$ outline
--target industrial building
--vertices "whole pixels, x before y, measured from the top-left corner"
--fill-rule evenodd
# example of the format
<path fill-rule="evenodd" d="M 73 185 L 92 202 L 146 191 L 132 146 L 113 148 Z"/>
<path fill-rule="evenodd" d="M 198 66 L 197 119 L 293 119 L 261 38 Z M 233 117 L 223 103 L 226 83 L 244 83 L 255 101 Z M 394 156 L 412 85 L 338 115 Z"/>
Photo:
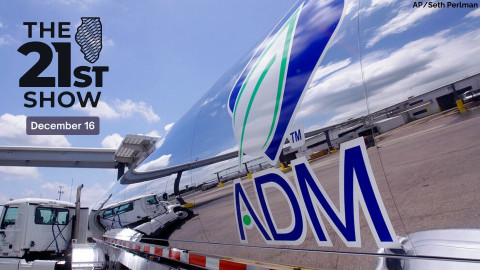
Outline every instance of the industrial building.
<path fill-rule="evenodd" d="M 287 161 L 292 160 L 299 156 L 306 156 L 312 158 L 316 158 L 326 154 L 330 151 L 338 149 L 341 143 L 361 136 L 365 136 L 367 140 L 367 145 L 373 145 L 373 134 L 383 133 L 413 121 L 456 107 L 456 100 L 461 99 L 462 94 L 467 91 L 480 89 L 480 74 L 477 74 L 443 86 L 417 96 L 411 96 L 406 100 L 377 111 L 368 116 L 349 120 L 339 124 L 314 131 L 305 133 L 307 138 L 304 145 L 299 149 L 291 149 L 288 145 L 283 152 Z"/>

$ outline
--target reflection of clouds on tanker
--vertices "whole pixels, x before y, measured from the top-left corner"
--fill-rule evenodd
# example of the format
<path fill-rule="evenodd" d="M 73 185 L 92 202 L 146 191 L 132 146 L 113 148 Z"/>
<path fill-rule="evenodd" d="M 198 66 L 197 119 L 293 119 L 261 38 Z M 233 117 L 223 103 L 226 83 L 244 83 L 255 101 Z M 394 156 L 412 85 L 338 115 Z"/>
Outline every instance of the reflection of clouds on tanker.
<path fill-rule="evenodd" d="M 362 8 L 360 11 L 364 16 L 368 16 L 375 12 L 376 11 L 382 8 L 390 6 L 395 2 L 400 2 L 397 0 L 373 0 L 369 3 L 371 4 L 367 7 Z M 351 1 L 352 3 L 355 2 L 354 4 L 355 6 L 356 7 L 356 1 Z M 357 10 L 356 8 L 354 9 Z"/>
<path fill-rule="evenodd" d="M 108 205 L 121 201 L 125 200 L 129 198 L 141 194 L 137 191 L 141 189 L 144 190 L 145 184 L 146 183 L 135 183 L 137 184 L 126 185 L 128 186 L 123 185 L 119 185 L 119 188 L 117 188 L 116 192 L 112 192 L 112 198 L 108 201 L 106 205 Z"/>
<path fill-rule="evenodd" d="M 354 103 L 344 105 L 337 108 L 341 113 L 337 115 L 336 115 L 332 118 L 326 123 L 326 126 L 333 125 L 351 118 L 353 117 L 357 117 L 362 116 L 367 114 L 367 110 L 365 104 L 365 100 L 359 100 Z"/>
<path fill-rule="evenodd" d="M 375 34 L 367 43 L 367 48 L 374 46 L 377 42 L 386 37 L 390 35 L 397 34 L 401 33 L 410 29 L 418 25 L 419 21 L 424 20 L 430 15 L 440 10 L 433 8 L 429 8 L 411 9 L 411 3 L 405 6 L 404 9 L 399 11 L 394 18 L 388 18 L 382 26 L 375 30 Z"/>
<path fill-rule="evenodd" d="M 325 66 L 320 67 L 320 71 L 325 70 L 331 74 L 312 82 L 313 87 L 308 89 L 302 104 L 299 109 L 297 120 L 305 120 L 307 130 L 309 126 L 308 123 L 319 124 L 322 126 L 327 124 L 331 118 L 335 118 L 338 114 L 346 112 L 340 109 L 343 105 L 351 106 L 357 102 L 361 101 L 364 103 L 356 110 L 365 110 L 365 106 L 364 93 L 362 87 L 361 75 L 359 70 L 360 66 L 358 62 L 351 63 L 351 58 L 334 63 L 330 63 Z"/>
<path fill-rule="evenodd" d="M 155 150 L 160 149 L 164 142 L 165 142 L 165 138 L 166 136 L 169 132 L 173 126 L 173 123 L 172 125 L 166 132 L 166 134 L 165 134 L 159 138 L 155 146 Z"/>
<path fill-rule="evenodd" d="M 308 4 L 314 5 L 314 7 L 310 12 L 315 15 L 308 18 L 308 22 L 302 25 L 298 25 L 295 31 L 296 34 L 294 42 L 295 42 L 296 50 L 303 51 L 309 46 L 311 46 L 311 43 L 315 36 L 318 35 L 318 30 L 315 30 L 314 27 L 321 25 L 327 26 L 332 24 L 337 21 L 340 16 L 342 12 L 342 6 L 332 6 L 332 1 L 325 2 L 322 1 Z M 321 32 L 326 32 L 328 29 L 320 29 Z M 329 34 L 328 32 L 323 34 Z"/>
<path fill-rule="evenodd" d="M 167 167 L 169 164 L 170 158 L 172 155 L 173 154 L 169 154 L 167 155 L 163 155 L 156 159 L 141 165 L 141 166 L 135 169 L 138 171 L 152 171 L 161 169 Z"/>
<path fill-rule="evenodd" d="M 476 63 L 480 62 L 480 48 L 478 44 L 480 40 L 480 30 L 473 30 L 469 32 L 459 34 L 452 31 L 443 31 L 431 36 L 409 42 L 399 49 L 389 52 L 385 50 L 371 53 L 365 56 L 363 61 L 365 84 L 367 91 L 369 108 L 372 112 L 405 100 L 410 96 L 424 93 L 446 84 L 454 80 L 462 74 L 475 74 L 479 69 Z M 315 118 L 316 122 L 322 121 L 324 125 L 335 124 L 353 117 L 364 115 L 366 111 L 364 96 L 359 69 L 359 61 L 351 62 L 351 57 L 334 62 L 330 62 L 320 67 L 304 99 L 298 115 L 298 119 L 304 119 Z M 319 117 L 319 115 L 333 112 L 338 112 L 335 116 Z M 456 52 L 446 54 L 442 52 Z"/>
<path fill-rule="evenodd" d="M 202 105 L 204 106 L 210 103 L 218 98 L 222 92 L 217 92 L 215 96 L 207 98 Z M 215 103 L 214 107 L 217 106 L 217 107 L 221 105 L 221 103 L 220 105 L 217 101 L 217 103 Z"/>
<path fill-rule="evenodd" d="M 146 183 L 137 183 L 126 186 L 122 186 L 122 189 L 118 192 L 112 196 L 111 200 L 106 204 L 109 204 L 124 200 L 132 197 L 138 195 L 142 194 L 143 193 L 138 191 L 141 190 L 145 190 L 145 187 Z"/>
<path fill-rule="evenodd" d="M 320 80 L 324 77 L 331 74 L 331 73 L 336 72 L 350 65 L 352 61 L 351 57 L 343 60 L 334 63 L 330 62 L 327 64 L 319 67 L 316 72 L 312 80 L 311 88 L 312 88 L 319 84 Z M 307 96 L 314 92 L 313 91 L 309 91 L 308 93 L 307 91 Z M 335 91 L 335 88 L 331 90 Z"/>
<path fill-rule="evenodd" d="M 352 11 L 357 11 L 357 1 L 350 0 L 346 0 L 344 6 L 345 4 L 344 19 L 346 19 L 351 15 Z M 350 19 L 356 18 L 355 17 L 357 13 L 355 12 Z"/>
<path fill-rule="evenodd" d="M 449 31 L 443 31 L 431 36 L 412 41 L 381 59 L 370 59 L 366 57 L 364 62 L 366 86 L 368 91 L 369 104 L 374 111 L 406 99 L 411 95 L 417 95 L 429 91 L 453 81 L 463 74 L 473 74 L 479 71 L 478 64 L 480 60 L 480 48 L 478 44 L 480 40 L 480 30 L 475 30 L 458 35 Z M 400 90 L 411 89 L 411 92 Z"/>
<path fill-rule="evenodd" d="M 222 151 L 215 156 L 218 156 L 229 153 L 234 151 L 238 151 L 238 144 L 236 144 L 232 147 L 228 148 L 227 149 Z"/>

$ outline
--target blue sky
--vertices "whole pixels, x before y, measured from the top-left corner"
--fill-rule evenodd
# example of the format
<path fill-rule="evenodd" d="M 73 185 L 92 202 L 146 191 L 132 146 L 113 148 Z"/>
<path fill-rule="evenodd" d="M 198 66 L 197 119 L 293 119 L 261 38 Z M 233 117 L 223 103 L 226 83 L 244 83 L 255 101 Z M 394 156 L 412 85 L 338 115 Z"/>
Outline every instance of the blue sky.
<path fill-rule="evenodd" d="M 139 3 L 130 1 L 99 1 L 51 0 L 47 1 L 9 1 L 0 3 L 0 90 L 2 94 L 0 101 L 0 145 L 23 145 L 73 147 L 114 147 L 126 133 L 139 134 L 162 135 L 169 126 L 182 116 L 215 82 L 233 64 L 267 34 L 296 1 L 291 0 L 273 1 L 152 1 Z M 72 41 L 72 66 L 91 65 L 85 60 L 73 38 L 82 17 L 100 17 L 103 28 L 103 47 L 99 59 L 94 65 L 109 66 L 110 70 L 104 76 L 104 88 L 90 87 L 82 91 L 102 92 L 100 105 L 96 109 L 58 108 L 25 108 L 23 95 L 27 91 L 54 91 L 59 94 L 63 89 L 30 89 L 18 87 L 18 80 L 37 60 L 35 53 L 25 56 L 16 51 L 23 44 L 30 41 L 41 41 L 47 43 L 54 41 Z M 81 183 L 85 184 L 84 203 L 88 205 L 100 197 L 116 179 L 116 172 L 112 170 L 88 169 L 26 168 L 0 167 L 0 204 L 9 198 L 34 197 L 57 198 L 58 185 L 63 185 L 66 191 L 62 198 L 68 200 L 72 178 L 75 186 Z M 100 116 L 101 125 L 100 136 L 25 136 L 25 116 L 80 116 L 95 115 Z M 27 28 L 22 25 L 24 21 L 47 22 L 71 21 L 70 29 L 71 39 L 40 39 L 36 27 L 31 40 L 27 36 Z M 52 63 L 41 76 L 55 76 L 57 72 L 57 58 L 55 53 Z M 76 87 L 70 87 L 70 91 L 77 91 Z"/>

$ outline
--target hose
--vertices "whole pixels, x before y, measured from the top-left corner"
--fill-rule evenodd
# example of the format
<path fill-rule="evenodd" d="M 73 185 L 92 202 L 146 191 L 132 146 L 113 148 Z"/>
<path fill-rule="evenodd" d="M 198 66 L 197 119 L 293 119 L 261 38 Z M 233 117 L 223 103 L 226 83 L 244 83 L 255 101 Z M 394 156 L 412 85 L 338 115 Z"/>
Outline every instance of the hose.
<path fill-rule="evenodd" d="M 67 247 L 70 248 L 71 248 L 71 247 L 68 242 L 64 237 L 61 230 L 60 229 L 59 223 L 56 223 L 57 227 L 59 231 L 59 234 L 61 237 L 65 242 Z"/>
<path fill-rule="evenodd" d="M 60 252 L 58 245 L 57 238 L 55 235 L 54 230 L 54 225 L 55 223 L 53 222 L 51 227 L 52 231 L 52 234 L 55 242 L 56 250 L 56 254 L 59 254 Z"/>
<path fill-rule="evenodd" d="M 47 251 L 48 249 L 56 239 L 55 235 L 54 234 L 54 238 L 47 247 L 44 251 Z M 72 220 L 73 220 L 74 216 L 72 216 L 66 224 L 68 225 Z M 64 230 L 67 226 L 64 226 L 60 231 L 60 233 Z M 52 231 L 53 233 L 53 229 L 52 227 Z M 53 223 L 52 226 L 53 228 Z"/>
<path fill-rule="evenodd" d="M 121 225 L 120 215 L 118 215 L 118 221 L 121 229 L 122 227 L 123 229 L 122 223 Z"/>
<path fill-rule="evenodd" d="M 115 215 L 112 220 L 111 228 L 113 228 L 113 227 L 115 223 Z"/>

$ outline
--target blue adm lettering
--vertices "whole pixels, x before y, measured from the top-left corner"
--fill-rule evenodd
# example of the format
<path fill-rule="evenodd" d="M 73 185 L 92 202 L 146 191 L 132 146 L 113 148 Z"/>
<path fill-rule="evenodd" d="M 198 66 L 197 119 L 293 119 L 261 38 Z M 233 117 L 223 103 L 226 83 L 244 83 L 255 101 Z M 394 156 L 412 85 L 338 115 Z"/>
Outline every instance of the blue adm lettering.
<path fill-rule="evenodd" d="M 370 229 L 378 247 L 383 248 L 398 248 L 399 246 L 396 235 L 382 200 L 373 174 L 363 138 L 359 138 L 342 144 L 340 154 L 340 172 L 339 177 L 340 209 L 336 208 L 318 179 L 315 175 L 308 161 L 304 157 L 291 161 L 297 189 L 290 182 L 282 172 L 277 169 L 269 169 L 254 175 L 254 185 L 260 208 L 261 216 L 255 211 L 240 180 L 236 180 L 234 184 L 234 197 L 237 225 L 240 241 L 247 244 L 246 229 L 257 228 L 263 238 L 268 244 L 283 245 L 300 245 L 305 239 L 308 223 L 319 246 L 333 246 L 321 216 L 326 219 L 347 247 L 361 247 L 361 241 L 359 217 L 359 205 L 361 206 Z M 286 228 L 279 228 L 275 223 L 265 191 L 269 187 L 279 190 L 289 205 L 292 223 Z M 250 222 L 245 222 L 245 218 Z"/>

